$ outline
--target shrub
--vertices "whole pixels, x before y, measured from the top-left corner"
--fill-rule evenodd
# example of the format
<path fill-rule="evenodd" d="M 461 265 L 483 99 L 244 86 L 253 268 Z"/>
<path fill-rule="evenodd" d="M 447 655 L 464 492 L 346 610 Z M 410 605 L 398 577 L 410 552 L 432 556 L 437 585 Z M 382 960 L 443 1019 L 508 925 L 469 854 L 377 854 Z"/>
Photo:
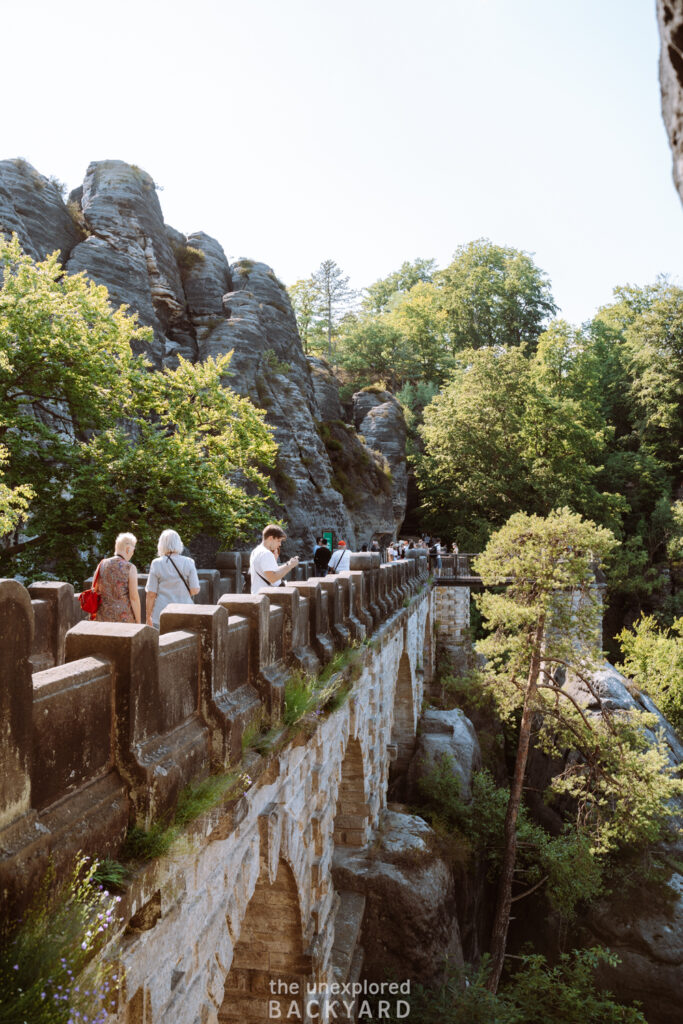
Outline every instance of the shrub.
<path fill-rule="evenodd" d="M 580 903 L 596 898 L 603 890 L 602 877 L 604 862 L 592 854 L 589 840 L 573 831 L 567 831 L 558 836 L 552 836 L 531 820 L 526 808 L 522 807 L 517 822 L 518 873 L 519 895 L 543 885 L 545 894 L 551 906 L 566 920 L 573 919 Z M 458 845 L 467 842 L 478 860 L 487 863 L 491 879 L 495 878 L 501 863 L 503 844 L 503 830 L 509 795 L 507 787 L 497 787 L 489 771 L 474 772 L 472 778 L 472 799 L 466 802 L 462 797 L 459 777 L 453 771 L 451 760 L 445 754 L 432 770 L 420 779 L 419 788 L 427 804 L 421 811 L 436 829 L 454 836 Z"/>
<path fill-rule="evenodd" d="M 587 950 L 575 950 L 570 954 L 562 954 L 554 967 L 549 966 L 542 955 L 523 956 L 521 964 L 495 996 L 486 987 L 489 965 L 486 957 L 478 970 L 449 968 L 443 985 L 430 989 L 418 985 L 411 1000 L 410 1019 L 423 1024 L 543 1024 L 648 1024 L 640 1009 L 619 1004 L 611 994 L 597 990 L 594 975 L 595 970 L 602 962 L 614 966 L 619 963 L 618 957 L 604 949 L 598 947 Z"/>
<path fill-rule="evenodd" d="M 632 630 L 624 629 L 618 638 L 625 660 L 618 668 L 653 698 L 662 712 L 679 732 L 683 735 L 683 617 L 677 619 L 671 629 L 659 629 L 653 616 L 643 616 Z"/>
<path fill-rule="evenodd" d="M 175 258 L 181 273 L 186 272 L 198 265 L 204 264 L 206 260 L 206 254 L 201 250 L 188 244 L 184 244 L 173 242 L 171 243 Z"/>
<path fill-rule="evenodd" d="M 281 375 L 287 375 L 291 370 L 291 363 L 280 361 L 272 347 L 263 352 L 263 361 L 270 372 Z"/>
<path fill-rule="evenodd" d="M 4 924 L 0 936 L 0 1024 L 59 1024 L 77 1019 L 85 1024 L 101 1024 L 107 1018 L 106 1005 L 111 1003 L 110 990 L 117 980 L 112 963 L 100 962 L 96 967 L 88 966 L 93 954 L 100 949 L 108 931 L 114 923 L 114 909 L 121 897 L 113 897 L 95 881 L 98 864 L 82 857 L 76 863 L 68 881 L 63 886 L 56 886 L 54 868 L 50 869 L 21 923 Z M 88 974 L 87 986 L 80 983 L 79 977 L 87 967 Z"/>

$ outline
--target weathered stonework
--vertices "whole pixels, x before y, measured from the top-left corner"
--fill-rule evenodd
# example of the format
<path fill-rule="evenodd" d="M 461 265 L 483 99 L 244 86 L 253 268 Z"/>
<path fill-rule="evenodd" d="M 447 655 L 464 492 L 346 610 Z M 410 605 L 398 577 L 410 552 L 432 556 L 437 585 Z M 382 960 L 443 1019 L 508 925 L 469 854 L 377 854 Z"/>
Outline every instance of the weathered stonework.
<path fill-rule="evenodd" d="M 445 651 L 453 663 L 456 670 L 461 671 L 466 669 L 470 650 L 470 587 L 440 585 L 435 588 L 434 606 L 435 636 L 437 645 Z"/>
<path fill-rule="evenodd" d="M 33 711 L 33 727 L 1 737 L 2 763 L 21 762 L 21 780 L 3 792 L 0 873 L 4 909 L 24 905 L 51 855 L 61 871 L 78 849 L 91 855 L 117 854 L 129 820 L 146 824 L 171 809 L 180 786 L 205 775 L 211 763 L 234 764 L 242 726 L 237 695 L 247 690 L 253 707 L 272 706 L 282 672 L 312 649 L 311 622 L 318 628 L 324 654 L 367 622 L 374 630 L 369 646 L 360 651 L 359 671 L 345 704 L 327 717 L 316 718 L 280 752 L 243 762 L 245 794 L 199 818 L 171 854 L 138 871 L 121 904 L 121 929 L 111 950 L 120 960 L 118 1005 L 111 1024 L 146 1024 L 173 1019 L 187 1024 L 263 1020 L 271 981 L 332 982 L 358 975 L 360 953 L 356 945 L 364 901 L 335 891 L 331 871 L 333 850 L 366 846 L 385 806 L 392 751 L 412 750 L 426 673 L 424 643 L 433 599 L 423 561 L 380 566 L 372 557 L 366 572 L 356 569 L 333 581 L 309 580 L 276 595 L 224 595 L 217 605 L 171 606 L 162 613 L 160 635 L 144 626 L 80 622 L 65 635 L 65 662 L 29 677 L 34 610 L 27 592 L 14 581 L 0 581 L 0 597 L 6 612 L 1 640 L 6 721 L 14 722 L 20 701 Z M 373 586 L 382 610 L 377 624 L 367 607 Z M 23 690 L 9 684 L 22 664 L 26 679 Z M 338 914 L 352 940 L 351 948 L 335 925 Z"/>

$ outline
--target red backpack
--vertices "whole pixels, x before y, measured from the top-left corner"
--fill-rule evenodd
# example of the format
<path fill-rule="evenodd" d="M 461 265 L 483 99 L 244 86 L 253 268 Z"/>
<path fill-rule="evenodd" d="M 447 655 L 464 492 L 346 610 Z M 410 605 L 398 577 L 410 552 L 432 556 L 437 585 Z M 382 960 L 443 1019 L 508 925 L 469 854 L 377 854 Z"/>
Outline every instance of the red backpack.
<path fill-rule="evenodd" d="M 92 587 L 78 594 L 78 600 L 83 611 L 90 615 L 90 620 L 94 620 L 102 600 L 101 596 L 96 592 L 95 588 L 99 580 L 101 562 L 97 568 L 93 580 Z"/>

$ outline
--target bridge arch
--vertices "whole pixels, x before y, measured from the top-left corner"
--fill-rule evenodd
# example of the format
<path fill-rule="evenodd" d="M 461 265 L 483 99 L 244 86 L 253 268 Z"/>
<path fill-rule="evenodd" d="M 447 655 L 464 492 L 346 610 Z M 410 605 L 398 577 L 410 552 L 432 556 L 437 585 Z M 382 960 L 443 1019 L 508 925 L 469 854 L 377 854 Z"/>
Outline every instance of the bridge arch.
<path fill-rule="evenodd" d="M 364 846 L 367 841 L 369 817 L 369 810 L 366 798 L 366 788 L 365 767 L 361 742 L 351 736 L 347 743 L 341 767 L 341 777 L 338 790 L 335 812 L 333 838 L 336 846 Z"/>
<path fill-rule="evenodd" d="M 416 736 L 416 719 L 414 695 L 413 675 L 408 654 L 404 651 L 400 658 L 394 695 L 393 720 L 391 735 L 391 743 L 395 750 L 395 757 L 392 763 L 390 773 L 390 785 L 393 789 L 404 776 L 415 748 Z"/>
<path fill-rule="evenodd" d="M 275 878 L 272 882 L 267 859 L 262 858 L 260 872 L 240 928 L 229 972 L 225 980 L 222 1004 L 218 1014 L 219 1024 L 258 1024 L 278 1016 L 270 1001 L 277 1003 L 283 1020 L 287 1020 L 294 1001 L 301 1015 L 290 1019 L 304 1020 L 302 995 L 313 974 L 312 957 L 305 952 L 299 892 L 293 871 L 283 858 L 279 859 Z"/>

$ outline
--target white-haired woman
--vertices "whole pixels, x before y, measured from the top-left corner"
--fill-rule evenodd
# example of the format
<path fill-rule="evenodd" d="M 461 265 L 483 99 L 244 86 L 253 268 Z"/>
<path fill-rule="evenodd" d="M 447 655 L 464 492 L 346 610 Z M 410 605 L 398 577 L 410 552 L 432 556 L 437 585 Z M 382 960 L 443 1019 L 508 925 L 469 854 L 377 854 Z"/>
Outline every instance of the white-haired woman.
<path fill-rule="evenodd" d="M 99 575 L 95 589 L 101 598 L 101 603 L 95 617 L 96 621 L 139 623 L 141 619 L 141 609 L 138 591 L 137 569 L 130 561 L 138 539 L 131 533 L 122 533 L 117 536 L 115 543 L 115 553 L 113 557 L 103 559 L 99 566 Z"/>
<path fill-rule="evenodd" d="M 199 593 L 199 582 L 194 561 L 189 557 L 182 555 L 183 544 L 177 532 L 172 530 L 163 530 L 158 541 L 158 557 L 152 561 L 146 586 L 146 623 L 158 629 L 161 611 L 170 603 L 190 604 L 194 595 Z"/>

